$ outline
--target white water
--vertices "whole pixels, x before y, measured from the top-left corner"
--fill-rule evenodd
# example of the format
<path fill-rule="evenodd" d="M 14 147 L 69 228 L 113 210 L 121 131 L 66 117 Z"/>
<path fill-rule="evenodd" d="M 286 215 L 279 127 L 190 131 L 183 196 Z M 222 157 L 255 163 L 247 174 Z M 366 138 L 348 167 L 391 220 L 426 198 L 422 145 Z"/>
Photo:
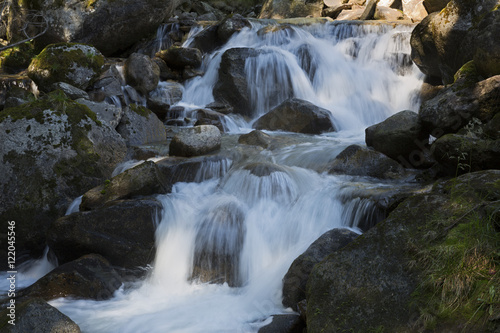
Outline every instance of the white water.
<path fill-rule="evenodd" d="M 281 282 L 292 261 L 323 233 L 333 228 L 346 227 L 358 231 L 359 218 L 371 214 L 373 209 L 369 202 L 358 198 L 346 203 L 346 185 L 355 187 L 360 178 L 323 174 L 329 162 L 348 144 L 364 142 L 364 128 L 401 110 L 408 109 L 417 110 L 418 104 L 414 94 L 423 79 L 414 66 L 399 74 L 396 54 L 409 54 L 409 33 L 412 27 L 385 27 L 345 25 L 330 25 L 285 29 L 273 34 L 256 34 L 262 26 L 253 27 L 232 38 L 222 50 L 206 56 L 203 68 L 206 74 L 187 83 L 182 104 L 194 107 L 203 106 L 213 101 L 212 89 L 216 81 L 218 68 L 223 50 L 233 47 L 252 47 L 272 51 L 247 62 L 255 118 L 288 97 L 288 92 L 273 93 L 274 99 L 270 99 L 270 91 L 290 85 L 293 96 L 305 99 L 330 110 L 340 132 L 302 138 L 302 142 L 273 150 L 265 150 L 250 159 L 234 161 L 228 172 L 220 172 L 214 177 L 198 183 L 177 183 L 171 194 L 158 196 L 165 208 L 156 233 L 157 253 L 150 276 L 134 286 L 120 289 L 110 301 L 58 299 L 50 302 L 74 320 L 85 333 L 107 332 L 204 332 L 256 332 L 272 314 L 291 312 L 281 306 Z M 202 250 L 210 250 L 221 258 L 231 258 L 239 287 L 202 282 L 192 276 L 193 265 Z M 225 122 L 231 132 L 248 132 L 252 122 L 237 118 Z"/>

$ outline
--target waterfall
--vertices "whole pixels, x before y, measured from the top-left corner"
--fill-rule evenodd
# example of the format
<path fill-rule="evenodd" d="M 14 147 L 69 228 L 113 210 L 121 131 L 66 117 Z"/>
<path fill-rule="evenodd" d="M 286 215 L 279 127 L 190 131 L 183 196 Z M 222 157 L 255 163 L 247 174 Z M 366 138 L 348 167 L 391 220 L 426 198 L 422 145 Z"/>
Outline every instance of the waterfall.
<path fill-rule="evenodd" d="M 418 109 L 417 93 L 423 77 L 409 60 L 409 37 L 413 26 L 397 26 L 350 23 L 333 23 L 300 27 L 285 25 L 266 26 L 255 21 L 251 28 L 246 28 L 229 40 L 221 49 L 206 55 L 202 67 L 205 75 L 186 82 L 181 105 L 193 108 L 203 107 L 214 101 L 213 90 L 217 80 L 222 54 L 230 48 L 248 47 L 260 50 L 258 56 L 246 60 L 244 68 L 251 98 L 253 119 L 230 117 L 223 122 L 229 133 L 222 139 L 234 138 L 237 133 L 248 132 L 253 121 L 286 98 L 295 97 L 307 100 L 330 111 L 339 131 L 322 135 L 279 134 L 285 143 L 273 149 L 235 146 L 236 140 L 228 141 L 234 150 L 239 149 L 230 159 L 203 163 L 196 177 L 196 182 L 174 184 L 171 194 L 156 195 L 164 208 L 156 232 L 156 254 L 151 271 L 145 280 L 118 290 L 112 299 L 104 301 L 59 299 L 49 302 L 75 321 L 85 333 L 126 332 L 185 332 L 189 333 L 256 332 L 272 314 L 293 313 L 281 305 L 282 279 L 293 261 L 325 232 L 334 228 L 347 228 L 360 233 L 384 217 L 373 201 L 357 196 L 354 184 L 368 184 L 371 188 L 390 185 L 369 178 L 327 174 L 329 164 L 344 148 L 353 143 L 363 144 L 365 128 L 403 109 Z M 139 162 L 133 161 L 117 168 L 117 174 Z M 124 88 L 127 99 L 131 94 Z"/>
<path fill-rule="evenodd" d="M 245 63 L 245 70 L 254 120 L 288 98 L 293 97 L 304 99 L 330 111 L 338 128 L 342 130 L 354 130 L 366 127 L 383 120 L 394 113 L 406 109 L 417 110 L 419 105 L 418 92 L 423 76 L 416 66 L 411 63 L 409 39 L 413 25 L 400 25 L 394 28 L 388 25 L 334 22 L 329 24 L 314 25 L 300 28 L 287 25 L 264 26 L 260 23 L 253 23 L 253 28 L 246 28 L 215 53 L 206 56 L 203 68 L 205 75 L 191 80 L 186 84 L 186 91 L 181 104 L 195 106 L 204 106 L 214 101 L 213 89 L 218 78 L 218 71 L 223 53 L 228 49 L 246 47 L 259 50 L 259 56 L 248 58 Z M 192 40 L 187 40 L 185 44 L 189 45 Z M 227 129 L 234 132 L 234 126 Z"/>

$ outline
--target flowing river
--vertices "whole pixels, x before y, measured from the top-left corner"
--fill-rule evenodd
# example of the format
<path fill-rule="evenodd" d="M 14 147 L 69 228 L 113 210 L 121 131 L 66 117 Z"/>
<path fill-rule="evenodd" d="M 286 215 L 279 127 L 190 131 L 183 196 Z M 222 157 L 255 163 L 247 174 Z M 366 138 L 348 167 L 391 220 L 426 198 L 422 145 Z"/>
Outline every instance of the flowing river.
<path fill-rule="evenodd" d="M 232 37 L 222 48 L 206 56 L 203 64 L 204 76 L 195 78 L 185 84 L 183 98 L 179 105 L 192 109 L 202 107 L 214 101 L 212 90 L 217 80 L 218 69 L 224 50 L 237 47 L 247 47 L 269 51 L 248 60 L 245 65 L 250 91 L 254 119 L 246 120 L 238 116 L 229 117 L 224 123 L 223 151 L 239 150 L 222 162 L 206 163 L 197 183 L 177 183 L 170 194 L 157 196 L 164 208 L 158 221 L 156 235 L 157 253 L 146 278 L 120 288 L 110 300 L 102 301 L 59 299 L 49 302 L 77 323 L 84 332 L 190 332 L 257 332 L 260 327 L 270 322 L 270 315 L 293 312 L 281 305 L 282 279 L 294 259 L 322 234 L 333 228 L 348 228 L 360 233 L 365 229 L 367 219 L 375 222 L 381 218 L 370 200 L 362 199 L 353 194 L 355 190 L 371 188 L 390 188 L 395 184 L 370 178 L 327 174 L 328 164 L 346 147 L 354 143 L 364 145 L 364 129 L 402 110 L 419 110 L 418 92 L 424 77 L 411 62 L 409 40 L 413 26 L 351 23 L 330 23 L 299 27 L 286 26 L 264 34 L 265 25 L 257 22 Z M 302 135 L 286 133 L 268 133 L 287 142 L 270 149 L 236 148 L 238 135 L 250 132 L 252 123 L 271 108 L 292 96 L 309 101 L 330 111 L 338 131 L 319 135 Z M 230 264 L 223 267 L 230 280 L 222 284 L 205 283 L 191 277 L 196 263 L 204 260 L 203 253 L 214 253 L 229 260 Z"/>

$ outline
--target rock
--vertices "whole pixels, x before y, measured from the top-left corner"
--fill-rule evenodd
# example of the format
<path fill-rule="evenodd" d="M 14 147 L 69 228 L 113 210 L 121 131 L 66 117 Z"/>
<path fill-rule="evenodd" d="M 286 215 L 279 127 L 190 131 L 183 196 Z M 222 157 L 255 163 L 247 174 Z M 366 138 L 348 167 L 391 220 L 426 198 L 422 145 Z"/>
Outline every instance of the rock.
<path fill-rule="evenodd" d="M 236 33 L 241 31 L 244 27 L 251 28 L 250 22 L 245 18 L 239 14 L 232 15 L 234 16 L 225 18 L 219 25 L 217 29 L 217 38 L 224 43 L 228 41 L 232 35 Z"/>
<path fill-rule="evenodd" d="M 340 21 L 345 20 L 359 20 L 365 9 L 366 8 L 361 7 L 358 5 L 353 5 L 351 10 L 348 9 L 344 10 L 337 16 L 336 20 Z"/>
<path fill-rule="evenodd" d="M 287 314 L 285 315 L 273 315 L 271 323 L 259 329 L 258 333 L 302 333 L 305 328 L 305 324 L 302 320 L 299 315 L 291 314 Z"/>
<path fill-rule="evenodd" d="M 225 117 L 224 115 L 216 111 L 215 111 L 208 109 L 198 109 L 193 112 L 194 116 L 197 120 L 195 124 L 195 126 L 202 125 L 213 125 L 217 127 L 222 133 L 224 130 L 222 123 L 222 121 Z"/>
<path fill-rule="evenodd" d="M 6 228 L 6 221 L 16 220 L 16 231 L 24 236 L 18 238 L 16 244 L 19 257 L 24 251 L 31 251 L 32 257 L 39 257 L 45 245 L 45 233 L 51 222 L 64 214 L 69 204 L 78 196 L 109 178 L 116 165 L 125 157 L 126 147 L 122 138 L 110 127 L 98 121 L 96 115 L 85 106 L 68 99 L 61 91 L 55 91 L 34 102 L 24 104 L 18 107 L 4 110 L 0 115 L 1 126 L 0 137 L 1 146 L 0 151 L 0 214 L 2 226 Z"/>
<path fill-rule="evenodd" d="M 377 20 L 395 21 L 400 20 L 404 20 L 408 18 L 404 15 L 404 13 L 397 9 L 385 7 L 378 5 L 374 14 L 374 19 Z M 412 65 L 411 58 L 410 60 L 410 66 Z"/>
<path fill-rule="evenodd" d="M 169 180 L 164 178 L 159 169 L 153 161 L 147 161 L 135 167 L 129 169 L 98 186 L 88 191 L 83 195 L 80 207 L 80 211 L 93 210 L 108 205 L 111 201 L 127 199 L 139 196 L 145 196 L 168 192 L 169 188 L 167 184 Z"/>
<path fill-rule="evenodd" d="M 463 64 L 472 59 L 476 50 L 475 40 L 477 39 L 477 33 L 473 28 L 481 25 L 482 20 L 492 9 L 497 4 L 497 0 L 479 0 L 475 1 L 457 0 L 451 0 L 442 11 L 433 13 L 429 15 L 416 26 L 412 33 L 411 42 L 412 51 L 411 52 L 413 62 L 419 67 L 424 74 L 440 78 L 447 84 L 453 82 L 453 75 Z M 464 50 L 459 55 L 454 51 L 459 49 Z M 467 15 L 462 15 L 462 13 L 467 13 Z"/>
<path fill-rule="evenodd" d="M 168 66 L 165 61 L 155 56 L 155 57 L 151 59 L 159 66 L 160 70 L 160 80 L 165 81 L 169 80 L 178 81 L 181 79 L 180 74 L 178 71 L 173 70 L 169 67 Z"/>
<path fill-rule="evenodd" d="M 202 155 L 206 154 L 219 149 L 221 145 L 221 135 L 219 130 L 216 126 L 210 125 L 203 125 L 190 128 L 175 135 L 170 144 L 170 149 L 169 154 L 173 156 L 181 156 L 188 157 Z"/>
<path fill-rule="evenodd" d="M 7 323 L 7 320 L 1 324 L 0 329 L 0 333 L 23 333 L 27 332 L 38 333 L 52 332 L 57 333 L 80 333 L 80 327 L 68 317 L 55 308 L 38 298 L 31 299 L 16 305 L 16 318 L 14 326 Z M 3 319 L 7 317 L 7 309 L 1 313 Z"/>
<path fill-rule="evenodd" d="M 263 53 L 263 51 L 247 48 L 233 48 L 224 52 L 219 69 L 219 78 L 214 87 L 213 93 L 216 101 L 229 103 L 234 108 L 234 112 L 242 115 L 251 117 L 253 114 L 245 70 L 245 63 L 250 58 L 254 58 Z"/>
<path fill-rule="evenodd" d="M 95 101 L 101 102 L 105 100 L 105 99 L 118 101 L 123 104 L 124 99 L 123 95 L 122 86 L 126 85 L 125 81 L 122 77 L 115 64 L 111 64 L 108 69 L 104 71 L 94 83 L 92 92 L 90 90 L 89 96 Z"/>
<path fill-rule="evenodd" d="M 280 130 L 299 133 L 310 134 L 319 134 L 325 132 L 335 131 L 334 123 L 332 123 L 330 111 L 319 107 L 309 102 L 295 98 L 287 100 L 258 119 L 253 125 L 254 128 L 260 130 L 264 129 L 273 131 Z"/>
<path fill-rule="evenodd" d="M 497 36 L 500 36 L 500 12 L 498 10 L 493 10 L 482 19 L 474 34 L 470 33 L 471 38 L 474 38 L 474 43 L 476 47 L 473 57 L 473 59 L 479 73 L 486 78 L 496 75 L 500 75 L 500 43 Z"/>
<path fill-rule="evenodd" d="M 100 75 L 104 62 L 104 58 L 100 52 L 95 48 L 88 45 L 68 43 L 61 43 L 47 46 L 40 54 L 33 59 L 28 69 L 28 75 L 38 86 L 41 91 L 48 91 L 53 84 L 59 82 L 64 82 L 84 90 Z"/>
<path fill-rule="evenodd" d="M 197 232 L 196 237 L 194 254 L 193 269 L 191 279 L 220 284 L 225 283 L 232 287 L 241 287 L 243 282 L 240 273 L 240 255 L 243 247 L 246 230 L 244 222 L 245 215 L 240 206 L 235 202 L 229 201 L 218 205 L 203 214 L 204 218 Z"/>
<path fill-rule="evenodd" d="M 403 0 L 402 3 L 402 9 L 404 14 L 408 17 L 414 22 L 419 22 L 423 20 L 428 14 L 428 13 L 423 3 L 425 1 L 423 0 Z"/>
<path fill-rule="evenodd" d="M 360 18 L 360 20 L 369 20 L 373 19 L 374 15 L 376 10 L 377 4 L 379 1 L 380 0 L 368 0 L 366 4 L 366 7 L 362 14 Z"/>
<path fill-rule="evenodd" d="M 86 106 L 97 115 L 97 118 L 102 122 L 108 124 L 111 128 L 115 129 L 118 125 L 123 115 L 123 109 L 114 105 L 103 102 L 93 102 L 86 99 L 77 99 L 76 102 L 82 104 Z"/>
<path fill-rule="evenodd" d="M 429 84 L 429 83 L 424 82 L 421 87 L 419 95 L 420 95 L 420 99 L 422 104 L 431 99 L 435 97 L 444 87 L 443 85 L 437 85 L 439 86 Z"/>
<path fill-rule="evenodd" d="M 233 108 L 228 104 L 217 102 L 213 102 L 205 106 L 208 108 L 222 114 L 227 115 L 233 112 Z"/>
<path fill-rule="evenodd" d="M 358 145 L 351 145 L 341 152 L 334 160 L 329 171 L 330 174 L 344 174 L 358 176 L 366 176 L 384 179 L 394 179 L 401 178 L 404 174 L 404 169 L 399 163 L 383 154 L 363 147 Z"/>
<path fill-rule="evenodd" d="M 182 100 L 184 89 L 182 85 L 178 83 L 168 82 L 161 82 L 156 89 L 151 92 L 150 93 L 147 100 L 147 107 L 157 115 L 160 120 L 165 120 L 171 105 L 175 104 Z"/>
<path fill-rule="evenodd" d="M 194 36 L 191 45 L 192 46 L 200 50 L 204 54 L 213 52 L 216 49 L 222 46 L 224 42 L 220 40 L 217 33 L 219 25 L 210 25 L 204 28 L 204 29 Z"/>
<path fill-rule="evenodd" d="M 365 133 L 366 145 L 372 147 L 376 150 L 405 165 L 409 165 L 413 167 L 428 167 L 428 134 L 423 132 L 419 122 L 419 117 L 416 112 L 408 111 L 402 111 L 390 117 L 378 124 L 366 128 Z"/>
<path fill-rule="evenodd" d="M 33 57 L 36 56 L 36 52 L 33 43 L 24 43 L 17 46 L 12 47 L 0 52 L 0 67 L 4 73 L 15 74 L 20 72 L 26 69 L 29 65 Z M 9 40 L 10 38 L 13 43 L 13 36 L 9 36 Z"/>
<path fill-rule="evenodd" d="M 5 108 L 15 107 L 36 99 L 34 94 L 29 90 L 15 86 L 11 86 L 5 95 L 4 109 Z"/>
<path fill-rule="evenodd" d="M 90 254 L 59 266 L 38 280 L 32 285 L 23 290 L 18 294 L 21 299 L 28 297 L 30 298 L 39 297 L 46 301 L 62 297 L 68 297 L 84 299 L 105 300 L 111 298 L 116 290 L 120 288 L 122 284 L 122 280 L 119 275 L 106 259 L 99 255 L 94 254 Z"/>
<path fill-rule="evenodd" d="M 76 259 L 84 255 L 93 253 L 101 255 L 109 261 L 111 265 L 132 269 L 138 266 L 145 267 L 155 258 L 155 226 L 158 221 L 158 217 L 162 209 L 162 205 L 154 199 L 137 199 L 133 200 L 118 201 L 109 206 L 90 211 L 78 212 L 63 217 L 52 223 L 47 234 L 47 243 L 56 255 L 60 263 L 65 263 Z"/>
<path fill-rule="evenodd" d="M 202 56 L 201 51 L 195 48 L 188 48 L 172 46 L 168 50 L 164 50 L 157 53 L 156 56 L 165 61 L 168 66 L 175 69 L 182 69 L 188 66 L 195 68 L 200 67 L 202 63 Z"/>
<path fill-rule="evenodd" d="M 265 149 L 270 147 L 272 141 L 272 137 L 269 135 L 259 130 L 253 130 L 253 131 L 247 134 L 240 135 L 239 140 L 238 138 L 238 143 L 243 144 L 255 146 L 259 146 Z"/>
<path fill-rule="evenodd" d="M 455 133 L 466 124 L 474 117 L 485 123 L 492 119 L 494 115 L 498 112 L 498 106 L 500 102 L 500 76 L 498 75 L 476 83 L 468 83 L 458 82 L 451 86 L 443 89 L 433 98 L 422 104 L 419 113 L 419 119 L 424 131 L 437 138 L 447 133 Z"/>
<path fill-rule="evenodd" d="M 267 0 L 263 5 L 262 9 L 258 17 L 260 19 L 277 19 L 301 17 L 320 17 L 322 13 L 323 7 L 323 1 L 310 1 L 296 0 L 292 1 L 274 0 Z"/>
<path fill-rule="evenodd" d="M 132 53 L 124 64 L 124 70 L 126 82 L 140 92 L 145 95 L 156 88 L 158 84 L 160 76 L 160 69 L 158 65 L 147 56 L 139 53 Z"/>
<path fill-rule="evenodd" d="M 420 306 L 429 306 L 429 302 L 437 302 L 436 308 L 446 302 L 440 296 L 444 287 L 438 280 L 443 281 L 444 273 L 432 271 L 429 264 L 439 267 L 452 264 L 449 261 L 455 254 L 462 253 L 469 246 L 470 232 L 480 227 L 483 233 L 488 227 L 482 225 L 481 218 L 456 219 L 465 213 L 475 211 L 481 216 L 486 217 L 477 206 L 498 200 L 498 194 L 480 199 L 458 190 L 454 185 L 445 187 L 449 190 L 445 195 L 436 190 L 432 192 L 413 196 L 403 202 L 384 220 L 342 249 L 327 257 L 313 268 L 307 286 L 307 330 L 313 332 L 319 332 L 323 329 L 350 330 L 357 332 L 368 332 L 382 327 L 389 332 L 412 332 L 420 317 L 429 314 L 424 310 L 420 313 Z M 474 192 L 476 188 L 488 189 L 493 192 L 499 188 L 493 184 L 498 180 L 498 169 L 470 174 L 454 179 L 449 184 L 458 184 Z M 460 331 L 462 326 L 469 320 L 468 316 L 457 315 L 452 323 L 435 315 L 431 315 L 435 329 L 439 331 Z M 478 325 L 478 331 L 487 331 L 484 323 Z M 467 302 L 476 300 L 472 295 L 466 294 Z M 439 255 L 438 250 L 445 251 L 450 255 Z M 445 277 L 454 276 L 448 270 Z M 479 268 L 471 268 L 475 272 L 479 272 Z M 436 283 L 429 283 L 429 278 L 433 279 Z"/>
<path fill-rule="evenodd" d="M 85 99 L 89 99 L 89 96 L 87 92 L 64 82 L 58 82 L 53 84 L 50 90 L 61 90 L 70 98 L 74 100 L 81 99 L 79 98 Z"/>
<path fill-rule="evenodd" d="M 483 129 L 484 130 L 484 134 L 488 139 L 495 140 L 500 139 L 500 112 L 498 112 L 493 118 L 493 119 L 486 124 L 485 125 Z"/>
<path fill-rule="evenodd" d="M 500 140 L 485 140 L 477 138 L 454 134 L 447 134 L 435 141 L 432 146 L 432 153 L 437 162 L 441 164 L 447 168 L 448 174 L 452 175 L 483 170 L 500 168 L 500 162 L 498 157 L 500 156 Z"/>
<path fill-rule="evenodd" d="M 450 0 L 424 0 L 423 3 L 423 5 L 428 13 L 439 12 L 446 7 L 446 6 Z"/>
<path fill-rule="evenodd" d="M 350 4 L 344 4 L 334 7 L 327 7 L 323 9 L 322 16 L 327 17 L 329 17 L 333 19 L 337 18 L 342 11 L 352 9 L 352 5 Z"/>
<path fill-rule="evenodd" d="M 154 113 L 144 107 L 133 104 L 125 110 L 124 114 L 116 130 L 125 140 L 128 146 L 141 145 L 158 142 L 162 142 L 166 140 L 166 130 L 163 124 Z"/>
<path fill-rule="evenodd" d="M 93 45 L 105 55 L 110 56 L 118 54 L 143 38 L 155 33 L 158 27 L 164 20 L 172 15 L 175 8 L 179 5 L 180 1 L 141 0 L 137 1 L 126 0 L 118 2 L 105 0 L 94 2 L 80 2 L 76 3 L 64 2 L 59 2 L 55 0 L 45 0 L 38 3 L 31 3 L 31 9 L 38 10 L 50 23 L 50 29 L 42 36 L 36 39 L 37 44 L 45 45 L 60 42 L 78 42 Z"/>
<path fill-rule="evenodd" d="M 12 90 L 22 89 L 26 91 L 26 93 L 21 93 L 21 94 L 14 92 L 14 96 L 23 99 L 31 93 L 32 95 L 37 89 L 36 84 L 29 78 L 25 75 L 19 75 L 15 76 L 0 76 L 0 110 L 4 108 L 6 100 L 9 96 L 9 91 Z"/>
<path fill-rule="evenodd" d="M 283 298 L 282 302 L 285 307 L 290 307 L 296 311 L 298 310 L 297 303 L 306 298 L 306 287 L 309 276 L 314 266 L 320 262 L 329 255 L 344 247 L 358 237 L 358 234 L 347 229 L 333 229 L 325 233 L 310 245 L 306 251 L 294 260 L 283 279 Z"/>

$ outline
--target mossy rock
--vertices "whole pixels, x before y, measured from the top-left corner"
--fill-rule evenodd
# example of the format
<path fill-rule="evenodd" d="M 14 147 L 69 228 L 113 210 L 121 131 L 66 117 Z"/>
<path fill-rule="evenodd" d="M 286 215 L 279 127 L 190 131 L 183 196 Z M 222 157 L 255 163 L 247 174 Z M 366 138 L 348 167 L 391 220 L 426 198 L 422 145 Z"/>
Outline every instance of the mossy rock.
<path fill-rule="evenodd" d="M 64 82 L 72 85 L 80 89 L 85 90 L 101 73 L 104 62 L 104 56 L 95 48 L 88 45 L 72 43 L 60 43 L 49 45 L 39 54 L 33 59 L 28 69 L 28 75 L 39 87 L 43 91 L 48 91 L 53 83 L 60 82 Z"/>
<path fill-rule="evenodd" d="M 0 67 L 7 73 L 16 73 L 28 68 L 31 62 L 33 57 L 36 56 L 35 50 L 33 44 L 29 43 L 25 43 L 20 45 L 6 50 L 0 53 Z"/>
<path fill-rule="evenodd" d="M 0 115 L 0 139 L 4 146 L 0 153 L 0 172 L 3 176 L 0 180 L 0 215 L 2 226 L 10 220 L 16 220 L 16 229 L 23 237 L 18 238 L 17 249 L 20 254 L 27 252 L 34 256 L 40 255 L 45 245 L 45 232 L 51 222 L 64 214 L 69 203 L 76 197 L 110 177 L 114 168 L 125 156 L 126 148 L 123 139 L 112 129 L 98 121 L 95 114 L 86 107 L 69 99 L 60 91 L 55 91 L 36 101 L 12 108 L 5 109 Z"/>

